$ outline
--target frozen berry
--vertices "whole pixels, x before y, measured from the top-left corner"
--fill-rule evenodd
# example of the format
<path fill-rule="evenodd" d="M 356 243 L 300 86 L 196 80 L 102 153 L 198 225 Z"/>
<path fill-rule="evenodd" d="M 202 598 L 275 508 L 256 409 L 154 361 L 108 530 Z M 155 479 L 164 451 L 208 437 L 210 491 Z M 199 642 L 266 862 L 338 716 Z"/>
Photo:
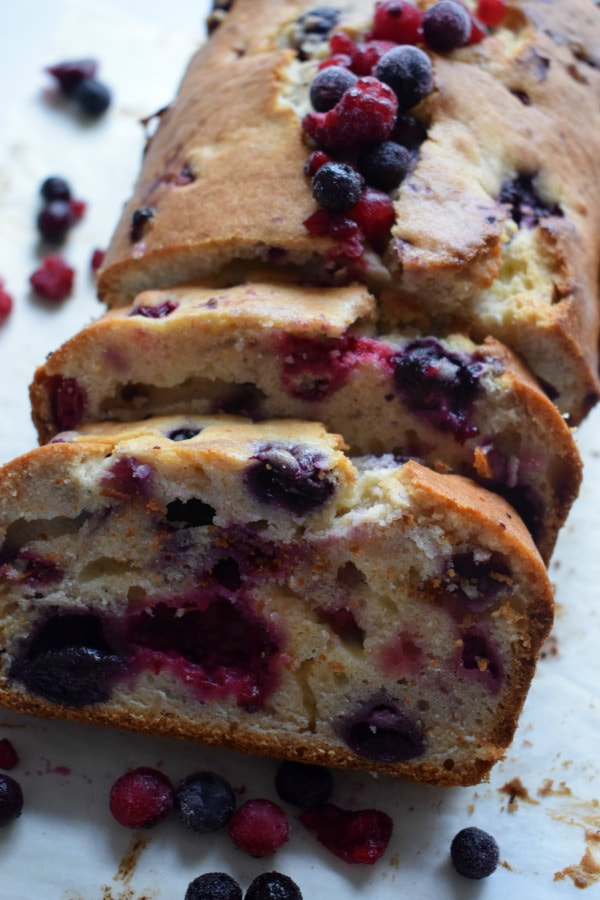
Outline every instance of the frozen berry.
<path fill-rule="evenodd" d="M 80 59 L 82 60 L 66 61 L 47 67 L 46 71 L 58 81 L 60 88 L 65 95 L 70 96 L 78 85 L 85 79 L 94 77 L 98 69 L 98 62 L 93 59 Z"/>
<path fill-rule="evenodd" d="M 43 259 L 42 266 L 30 276 L 30 283 L 38 294 L 48 300 L 60 301 L 66 298 L 71 292 L 75 273 L 73 269 L 67 265 L 59 255 L 48 255 Z"/>
<path fill-rule="evenodd" d="M 393 820 L 385 813 L 370 809 L 355 811 L 344 810 L 332 804 L 325 804 L 314 809 L 305 810 L 298 818 L 310 830 L 316 832 L 318 840 L 334 854 L 349 863 L 372 865 L 379 860 L 387 848 L 393 831 Z"/>
<path fill-rule="evenodd" d="M 90 264 L 92 271 L 95 272 L 101 267 L 104 261 L 105 256 L 105 252 L 97 247 L 93 252 L 91 257 Z"/>
<path fill-rule="evenodd" d="M 321 167 L 327 163 L 332 161 L 330 155 L 318 150 L 311 153 L 304 167 L 304 171 L 307 176 L 312 178 Z"/>
<path fill-rule="evenodd" d="M 337 32 L 330 38 L 330 48 L 332 55 L 345 55 L 352 59 L 356 51 L 357 46 L 354 40 L 345 32 Z"/>
<path fill-rule="evenodd" d="M 451 843 L 451 858 L 457 872 L 465 877 L 472 879 L 481 879 L 489 876 L 496 870 L 499 859 L 499 847 L 493 836 L 476 827 L 468 827 L 458 832 Z"/>
<path fill-rule="evenodd" d="M 329 66 L 318 73 L 311 84 L 310 91 L 310 99 L 314 109 L 320 112 L 325 112 L 331 109 L 339 102 L 346 90 L 357 83 L 357 76 L 345 68 L 337 66 Z"/>
<path fill-rule="evenodd" d="M 0 768 L 7 770 L 13 769 L 19 763 L 19 758 L 15 749 L 11 741 L 5 738 L 5 739 L 0 740 Z"/>
<path fill-rule="evenodd" d="M 69 207 L 71 214 L 71 224 L 75 224 L 79 222 L 83 217 L 86 211 L 87 205 L 84 201 L 73 199 L 69 200 Z"/>
<path fill-rule="evenodd" d="M 4 288 L 4 282 L 0 278 L 0 326 L 8 319 L 13 307 L 13 298 Z"/>
<path fill-rule="evenodd" d="M 398 106 L 401 111 L 409 110 L 423 100 L 432 90 L 434 85 L 432 64 L 427 54 L 418 48 L 410 45 L 405 45 L 394 48 L 384 55 L 375 67 L 374 72 L 375 77 L 390 86 L 394 91 L 398 100 Z"/>
<path fill-rule="evenodd" d="M 132 212 L 130 234 L 130 238 L 132 242 L 136 242 L 140 241 L 144 233 L 146 227 L 149 222 L 155 215 L 155 210 L 149 207 L 144 207 L 146 208 L 137 209 Z"/>
<path fill-rule="evenodd" d="M 408 115 L 399 115 L 394 126 L 390 139 L 395 142 L 405 147 L 411 151 L 415 151 L 425 140 L 427 136 L 426 129 L 420 121 L 412 116 Z"/>
<path fill-rule="evenodd" d="M 227 824 L 231 818 L 235 809 L 236 802 L 234 793 L 230 785 L 224 778 L 213 772 L 199 772 L 188 776 L 180 784 L 175 793 L 175 807 L 179 817 L 186 827 L 198 833 L 206 833 L 215 831 Z"/>
<path fill-rule="evenodd" d="M 50 176 L 42 183 L 40 191 L 43 198 L 48 202 L 55 200 L 69 201 L 71 197 L 71 192 L 70 187 L 67 181 L 61 177 L 57 176 Z"/>
<path fill-rule="evenodd" d="M 192 881 L 189 885 L 186 892 L 184 900 L 242 900 L 242 890 L 236 881 L 230 876 L 224 873 L 216 872 L 203 874 Z"/>
<path fill-rule="evenodd" d="M 399 44 L 415 44 L 421 40 L 421 28 L 423 13 L 415 7 L 413 3 L 405 0 L 385 0 L 376 3 L 373 31 L 373 38 L 389 40 Z"/>
<path fill-rule="evenodd" d="M 506 4 L 505 0 L 479 0 L 476 11 L 477 18 L 485 25 L 492 28 L 499 26 L 506 13 Z"/>
<path fill-rule="evenodd" d="M 360 757 L 381 762 L 402 762 L 422 755 L 425 749 L 422 730 L 409 714 L 396 703 L 384 696 L 376 696 L 358 707 L 355 713 L 342 719 L 337 726 L 337 732 L 353 751 Z"/>
<path fill-rule="evenodd" d="M 432 6 L 425 12 L 423 20 L 423 33 L 426 44 L 432 49 L 439 52 L 448 52 L 463 46 L 468 42 L 470 36 L 472 24 L 470 15 L 462 5 L 454 0 L 441 0 Z"/>
<path fill-rule="evenodd" d="M 54 200 L 47 204 L 40 212 L 37 219 L 37 225 L 41 238 L 46 241 L 52 243 L 59 243 L 63 241 L 68 231 L 73 223 L 71 211 L 69 203 L 63 200 Z"/>
<path fill-rule="evenodd" d="M 387 141 L 363 152 L 359 160 L 359 168 L 365 179 L 370 186 L 388 192 L 395 190 L 400 184 L 408 172 L 411 162 L 411 155 L 408 149 L 392 141 Z"/>
<path fill-rule="evenodd" d="M 79 647 L 66 647 L 61 649 L 52 649 L 38 655 L 21 666 L 14 673 L 29 691 L 52 702 L 66 707 L 79 708 L 96 703 L 106 702 L 109 698 L 114 677 L 122 671 L 122 663 L 118 657 L 105 654 L 93 648 Z"/>
<path fill-rule="evenodd" d="M 238 808 L 231 819 L 228 830 L 233 841 L 240 849 L 252 856 L 258 858 L 274 853 L 280 846 L 288 840 L 289 832 L 289 826 L 286 815 L 280 807 L 266 799 L 254 799 L 248 801 Z"/>
<path fill-rule="evenodd" d="M 337 105 L 326 113 L 308 113 L 303 120 L 303 125 L 308 134 L 316 141 L 319 146 L 327 150 L 338 150 L 353 149 L 386 140 L 393 129 L 398 109 L 397 99 L 392 89 L 375 78 L 358 79 L 355 85 L 346 91 Z"/>
<path fill-rule="evenodd" d="M 330 798 L 333 788 L 333 781 L 330 771 L 324 767 L 293 762 L 283 762 L 279 767 L 276 774 L 275 785 L 278 796 L 285 801 L 300 807 L 304 809 L 320 805 Z"/>
<path fill-rule="evenodd" d="M 114 784 L 110 792 L 109 807 L 113 816 L 121 825 L 131 828 L 151 828 L 167 817 L 173 806 L 173 787 L 168 777 L 156 769 L 141 767 L 124 773 Z"/>
<path fill-rule="evenodd" d="M 309 10 L 299 17 L 297 23 L 304 35 L 313 34 L 319 34 L 326 35 L 334 28 L 337 23 L 339 16 L 339 10 L 331 6 L 320 6 Z"/>
<path fill-rule="evenodd" d="M 5 775 L 0 775 L 0 826 L 4 825 L 20 816 L 23 808 L 23 796 L 21 788 L 18 782 L 9 776 Z"/>
<path fill-rule="evenodd" d="M 363 191 L 358 203 L 347 213 L 361 228 L 365 236 L 373 245 L 378 252 L 382 251 L 389 238 L 391 229 L 395 220 L 395 214 L 392 201 L 388 195 L 374 188 L 368 187 Z"/>
<path fill-rule="evenodd" d="M 313 195 L 321 207 L 336 212 L 345 212 L 357 203 L 360 198 L 363 182 L 361 175 L 349 165 L 344 163 L 332 162 L 322 166 L 313 177 L 312 184 Z"/>
<path fill-rule="evenodd" d="M 384 55 L 396 45 L 393 42 L 380 40 L 372 40 L 362 44 L 358 45 L 352 59 L 351 67 L 353 72 L 357 75 L 364 76 L 368 76 L 372 74 L 375 66 Z"/>
<path fill-rule="evenodd" d="M 290 877 L 277 872 L 270 872 L 268 873 L 263 873 L 253 880 L 248 889 L 245 896 L 245 900 L 302 900 L 302 895 L 300 889 Z"/>
<path fill-rule="evenodd" d="M 109 89 L 106 85 L 95 78 L 91 77 L 82 80 L 76 87 L 73 92 L 73 98 L 83 112 L 88 116 L 93 117 L 97 117 L 104 113 L 111 103 L 111 93 Z"/>
<path fill-rule="evenodd" d="M 259 446 L 252 458 L 253 462 L 247 471 L 245 481 L 248 488 L 260 503 L 278 506 L 295 515 L 306 515 L 326 503 L 334 492 L 336 483 L 329 470 L 323 466 L 322 454 L 303 445 L 291 445 L 281 442 L 270 442 Z"/>

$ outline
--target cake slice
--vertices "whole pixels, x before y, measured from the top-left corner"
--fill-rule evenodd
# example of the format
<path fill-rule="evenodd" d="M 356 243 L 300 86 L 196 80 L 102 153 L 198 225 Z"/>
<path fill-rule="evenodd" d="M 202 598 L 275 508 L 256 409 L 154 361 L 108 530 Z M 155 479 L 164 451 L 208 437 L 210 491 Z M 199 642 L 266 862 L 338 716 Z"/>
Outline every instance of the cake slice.
<path fill-rule="evenodd" d="M 465 474 L 507 498 L 518 511 L 547 561 L 580 483 L 581 465 L 570 431 L 555 408 L 507 348 L 490 338 L 479 346 L 460 333 L 438 336 L 411 329 L 378 335 L 374 298 L 360 285 L 326 289 L 257 281 L 224 289 L 189 287 L 141 293 L 132 306 L 112 311 L 67 342 L 38 369 L 31 390 L 33 415 L 42 441 L 87 422 L 107 420 L 131 421 L 149 414 L 236 412 L 257 419 L 289 417 L 320 421 L 344 438 L 354 454 L 392 453 L 399 457 L 413 456 L 439 471 Z"/>
<path fill-rule="evenodd" d="M 412 461 L 399 465 L 392 457 L 348 459 L 338 438 L 316 424 L 288 421 L 253 424 L 237 419 L 185 415 L 123 425 L 85 426 L 10 463 L 0 471 L 0 704 L 19 711 L 198 739 L 209 743 L 291 759 L 381 772 L 436 784 L 467 784 L 479 781 L 510 743 L 542 642 L 552 622 L 552 592 L 541 560 L 522 522 L 505 502 L 459 476 L 442 476 Z"/>
<path fill-rule="evenodd" d="M 437 328 L 464 331 L 480 342 L 490 334 L 521 356 L 569 422 L 575 426 L 598 399 L 597 352 L 600 203 L 596 202 L 600 180 L 600 109 L 596 101 L 600 86 L 596 52 L 600 46 L 600 15 L 589 0 L 547 4 L 524 0 L 511 4 L 505 18 L 481 43 L 444 54 L 428 51 L 434 70 L 429 92 L 414 108 L 404 94 L 415 85 L 382 83 L 377 66 L 382 49 L 369 41 L 376 4 L 346 1 L 316 9 L 304 0 L 237 0 L 221 26 L 192 60 L 175 103 L 163 115 L 149 146 L 133 199 L 127 204 L 99 277 L 100 296 L 111 306 L 130 303 L 141 290 L 166 288 L 257 262 L 290 269 L 324 285 L 362 280 L 383 297 L 389 322 L 395 327 L 408 299 L 435 320 Z M 327 112 L 310 91 L 323 60 L 335 61 L 355 84 Z M 320 169 L 326 160 L 352 164 L 361 197 L 346 189 L 326 198 L 315 188 Z M 403 148 L 404 181 L 393 187 L 384 186 L 372 149 L 389 141 Z"/>

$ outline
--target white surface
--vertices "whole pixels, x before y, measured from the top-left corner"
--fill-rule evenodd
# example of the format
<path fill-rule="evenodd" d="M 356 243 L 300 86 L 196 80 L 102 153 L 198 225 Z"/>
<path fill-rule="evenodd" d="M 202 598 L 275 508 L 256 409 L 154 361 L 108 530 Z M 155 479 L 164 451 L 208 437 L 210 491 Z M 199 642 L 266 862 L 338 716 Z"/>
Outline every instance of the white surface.
<path fill-rule="evenodd" d="M 22 782 L 26 805 L 21 819 L 0 831 L 0 898 L 35 900 L 183 898 L 188 881 L 204 871 L 228 870 L 246 887 L 255 875 L 275 868 L 293 876 L 306 898 L 410 898 L 414 900 L 495 900 L 510 894 L 517 900 L 579 896 L 571 880 L 553 881 L 554 872 L 579 862 L 586 848 L 585 832 L 600 832 L 600 810 L 593 802 L 600 794 L 600 715 L 596 701 L 600 674 L 598 591 L 600 580 L 600 416 L 597 411 L 582 428 L 579 437 L 586 464 L 584 489 L 560 540 L 552 570 L 560 604 L 556 627 L 559 655 L 542 660 L 508 759 L 496 768 L 489 784 L 477 788 L 441 790 L 338 772 L 334 802 L 356 808 L 373 807 L 387 810 L 395 821 L 394 837 L 384 859 L 373 868 L 350 866 L 329 855 L 297 821 L 291 807 L 292 839 L 275 857 L 257 862 L 232 849 L 225 833 L 204 837 L 186 832 L 175 818 L 145 834 L 149 841 L 129 883 L 114 877 L 135 834 L 114 824 L 106 807 L 110 785 L 126 768 L 160 763 L 174 781 L 199 768 L 214 768 L 251 796 L 275 797 L 272 782 L 275 764 L 187 744 L 56 722 L 39 722 L 0 711 L 0 737 L 11 737 L 23 761 L 12 774 Z M 92 248 L 105 246 L 138 169 L 143 136 L 136 120 L 167 103 L 201 32 L 206 0 L 101 0 L 19 0 L 1 5 L 0 66 L 4 97 L 0 113 L 0 273 L 16 300 L 14 315 L 0 331 L 0 456 L 2 462 L 34 446 L 35 438 L 28 414 L 27 389 L 35 364 L 100 311 L 88 269 Z M 35 219 L 40 181 L 49 174 L 64 174 L 89 206 L 87 217 L 72 232 L 64 253 L 78 270 L 74 296 L 57 308 L 30 297 L 27 280 L 36 263 Z M 49 81 L 41 71 L 45 64 L 88 55 L 101 59 L 101 76 L 114 87 L 116 102 L 102 122 L 85 126 L 64 108 L 49 105 L 42 95 Z M 494 833 L 501 846 L 501 859 L 508 863 L 484 883 L 471 883 L 455 875 L 448 862 L 448 846 L 457 829 L 476 824 Z M 508 797 L 497 790 L 517 775 L 539 805 L 519 802 L 517 811 L 507 812 Z M 573 795 L 536 797 L 546 778 L 565 782 Z M 52 771 L 66 765 L 70 775 Z"/>

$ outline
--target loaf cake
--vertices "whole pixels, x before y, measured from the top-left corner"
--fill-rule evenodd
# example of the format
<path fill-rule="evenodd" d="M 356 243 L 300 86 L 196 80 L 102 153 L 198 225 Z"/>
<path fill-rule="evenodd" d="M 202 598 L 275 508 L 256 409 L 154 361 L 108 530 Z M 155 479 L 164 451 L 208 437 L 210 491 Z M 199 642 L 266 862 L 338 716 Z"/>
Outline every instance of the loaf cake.
<path fill-rule="evenodd" d="M 292 421 L 254 423 L 234 418 L 184 415 L 120 425 L 91 425 L 65 434 L 5 466 L 0 473 L 0 703 L 19 711 L 186 737 L 278 757 L 381 772 L 439 784 L 467 784 L 479 781 L 510 742 L 541 644 L 552 622 L 552 594 L 543 564 L 523 524 L 506 502 L 459 476 L 442 476 L 413 461 L 402 463 L 389 456 L 348 458 L 339 439 L 317 424 Z"/>
<path fill-rule="evenodd" d="M 221 289 L 192 286 L 142 293 L 131 306 L 112 311 L 67 342 L 38 369 L 31 390 L 33 414 L 42 442 L 84 423 L 106 420 L 131 421 L 149 414 L 236 412 L 257 419 L 281 417 L 316 420 L 342 435 L 353 453 L 412 456 L 441 471 L 467 475 L 509 499 L 527 525 L 543 557 L 548 561 L 559 529 L 578 490 L 581 464 L 570 433 L 562 417 L 511 353 L 492 338 L 477 345 L 461 334 L 425 335 L 413 329 L 378 335 L 375 299 L 360 285 L 322 289 L 254 279 L 249 283 Z"/>
<path fill-rule="evenodd" d="M 570 424 L 577 424 L 598 398 L 597 358 L 600 203 L 596 202 L 600 177 L 600 69 L 600 12 L 590 0 L 555 3 L 530 0 L 509 3 L 504 19 L 480 42 L 446 53 L 429 51 L 433 78 L 417 104 L 390 88 L 391 77 L 381 54 L 381 32 L 373 28 L 375 4 L 340 0 L 324 15 L 307 0 L 236 0 L 219 28 L 191 62 L 175 103 L 161 115 L 158 129 L 150 141 L 134 196 L 125 208 L 99 277 L 99 294 L 111 307 L 131 303 L 142 290 L 169 288 L 262 261 L 325 285 L 362 280 L 377 293 L 390 328 L 398 325 L 408 303 L 427 313 L 439 328 L 466 332 L 477 342 L 491 335 L 522 357 Z M 377 188 L 362 155 L 366 143 L 390 139 L 403 145 L 407 161 L 404 181 L 387 191 Z M 364 179 L 357 204 L 342 213 L 324 208 L 320 170 L 326 157 Z M 334 107 L 323 112 L 323 96 L 312 91 L 320 66 L 334 61 L 354 81 Z M 366 137 L 353 114 L 362 105 L 379 110 Z"/>

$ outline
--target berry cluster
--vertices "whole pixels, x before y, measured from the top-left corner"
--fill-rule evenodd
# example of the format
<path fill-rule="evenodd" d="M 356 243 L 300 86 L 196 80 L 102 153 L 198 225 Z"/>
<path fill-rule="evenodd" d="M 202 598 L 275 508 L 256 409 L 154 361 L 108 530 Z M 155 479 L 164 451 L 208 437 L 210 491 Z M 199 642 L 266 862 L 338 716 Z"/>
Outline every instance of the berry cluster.
<path fill-rule="evenodd" d="M 112 99 L 111 92 L 107 86 L 95 77 L 98 69 L 98 62 L 93 59 L 82 59 L 73 61 L 66 61 L 47 67 L 46 71 L 55 78 L 62 95 L 74 101 L 80 111 L 88 117 L 96 118 L 103 114 L 109 107 Z"/>

